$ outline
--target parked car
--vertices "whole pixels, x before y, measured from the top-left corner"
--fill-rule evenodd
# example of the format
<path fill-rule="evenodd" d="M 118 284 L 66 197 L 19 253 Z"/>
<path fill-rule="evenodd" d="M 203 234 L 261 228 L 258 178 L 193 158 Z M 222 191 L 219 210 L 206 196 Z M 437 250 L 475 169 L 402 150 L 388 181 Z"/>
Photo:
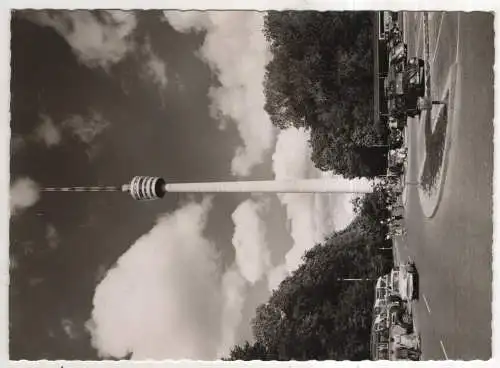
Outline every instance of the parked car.
<path fill-rule="evenodd" d="M 399 70 L 403 68 L 407 61 L 407 46 L 404 42 L 399 42 L 392 47 L 389 52 L 389 60 L 390 64 L 394 66 L 395 68 Z"/>
<path fill-rule="evenodd" d="M 418 300 L 419 296 L 419 280 L 417 270 L 414 262 L 407 262 L 399 267 L 399 283 L 398 281 L 399 288 L 399 292 L 402 299 L 407 301 Z"/>
<path fill-rule="evenodd" d="M 405 123 L 408 117 L 415 117 L 421 113 L 418 102 L 419 98 L 425 96 L 425 64 L 423 60 L 413 56 L 408 62 L 400 62 L 401 67 L 397 67 L 393 64 L 390 65 L 388 75 L 384 82 L 385 95 L 387 99 L 388 113 L 399 122 Z"/>
<path fill-rule="evenodd" d="M 390 133 L 388 139 L 388 143 L 390 148 L 393 149 L 401 148 L 403 146 L 404 142 L 403 134 L 402 134 L 401 130 L 397 129 L 390 129 Z"/>
<path fill-rule="evenodd" d="M 387 107 L 389 116 L 397 120 L 406 120 L 406 106 L 404 84 L 404 75 L 402 71 L 397 71 L 392 63 L 389 68 L 388 76 L 384 79 L 384 90 L 387 101 Z"/>
<path fill-rule="evenodd" d="M 425 61 L 416 57 L 412 57 L 408 62 L 405 72 L 408 85 L 408 89 L 409 93 L 417 97 L 423 97 L 425 93 Z"/>
<path fill-rule="evenodd" d="M 390 320 L 390 324 L 394 327 L 399 326 L 400 330 L 404 331 L 406 333 L 412 333 L 414 330 L 413 322 L 413 318 L 411 313 L 406 302 L 399 296 L 394 294 L 389 298 L 390 302 L 388 306 L 388 312 Z"/>
<path fill-rule="evenodd" d="M 388 32 L 386 32 L 387 45 L 389 49 L 393 48 L 393 47 L 402 42 L 403 42 L 403 36 L 402 32 L 399 28 L 398 24 L 394 22 L 393 22 L 391 27 Z"/>
<path fill-rule="evenodd" d="M 390 129 L 394 129 L 401 130 L 405 128 L 406 124 L 406 119 L 396 119 L 396 118 L 391 116 L 388 121 L 388 125 Z"/>

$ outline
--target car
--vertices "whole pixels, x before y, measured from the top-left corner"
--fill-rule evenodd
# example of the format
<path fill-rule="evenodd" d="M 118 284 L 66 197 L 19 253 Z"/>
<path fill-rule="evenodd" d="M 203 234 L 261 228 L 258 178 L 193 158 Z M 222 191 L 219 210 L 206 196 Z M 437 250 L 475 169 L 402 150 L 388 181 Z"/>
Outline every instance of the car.
<path fill-rule="evenodd" d="M 405 75 L 408 85 L 408 93 L 417 97 L 423 97 L 425 93 L 425 61 L 416 57 L 412 57 L 408 62 L 405 72 L 406 76 Z"/>
<path fill-rule="evenodd" d="M 399 288 L 399 292 L 403 300 L 407 301 L 418 300 L 419 298 L 419 279 L 417 270 L 414 262 L 407 262 L 407 263 L 399 267 L 399 274 L 398 276 L 399 280 L 398 284 Z"/>
<path fill-rule="evenodd" d="M 423 60 L 415 57 L 411 57 L 408 63 L 400 63 L 401 68 L 391 65 L 387 78 L 384 82 L 385 92 L 388 107 L 388 114 L 402 124 L 403 126 L 406 122 L 407 117 L 414 117 L 420 114 L 419 99 L 425 95 L 425 64 Z"/>
<path fill-rule="evenodd" d="M 388 312 L 389 316 L 390 324 L 394 329 L 398 329 L 397 326 L 406 333 L 412 333 L 414 329 L 413 322 L 413 318 L 411 313 L 408 308 L 407 303 L 403 301 L 400 297 L 397 298 L 400 300 L 395 300 L 388 305 Z"/>
<path fill-rule="evenodd" d="M 407 50 L 407 44 L 403 43 L 404 42 L 400 42 L 396 44 L 390 49 L 389 56 L 389 61 L 391 65 L 395 67 L 398 71 L 402 69 L 406 63 L 408 51 Z"/>
<path fill-rule="evenodd" d="M 377 282 L 375 288 L 375 300 L 378 301 L 381 299 L 385 299 L 387 295 L 387 289 L 389 281 L 389 279 L 388 275 L 383 275 L 385 276 L 380 276 L 377 280 Z"/>
<path fill-rule="evenodd" d="M 404 75 L 403 80 L 405 100 L 406 115 L 410 117 L 414 117 L 420 114 L 421 110 L 418 103 L 419 99 L 425 95 L 425 63 L 423 60 L 413 56 L 408 62 L 403 72 Z"/>
<path fill-rule="evenodd" d="M 403 42 L 403 35 L 401 30 L 399 26 L 396 22 L 392 22 L 392 24 L 389 29 L 389 30 L 385 32 L 385 37 L 387 40 L 387 45 L 389 49 L 393 48 L 394 47 L 398 44 L 402 42 Z"/>
<path fill-rule="evenodd" d="M 387 106 L 388 115 L 399 122 L 402 122 L 398 126 L 404 126 L 407 118 L 407 86 L 404 69 L 399 69 L 392 65 L 391 65 L 387 76 L 384 81 L 384 90 Z M 404 66 L 404 63 L 400 64 Z M 417 101 L 415 101 L 416 106 Z"/>
<path fill-rule="evenodd" d="M 388 139 L 388 143 L 391 149 L 397 148 L 401 148 L 404 144 L 404 140 L 402 132 L 398 129 L 390 129 L 390 131 Z"/>
<path fill-rule="evenodd" d="M 389 323 L 385 315 L 384 315 L 381 314 L 376 316 L 372 324 L 372 331 L 376 332 L 380 332 L 385 330 L 389 328 Z"/>
<path fill-rule="evenodd" d="M 402 94 L 393 94 L 389 96 L 387 101 L 388 111 L 389 115 L 392 120 L 387 122 L 390 129 L 397 129 L 401 130 L 406 126 L 407 114 L 406 101 L 406 97 Z M 394 120 L 396 122 L 394 125 Z"/>
<path fill-rule="evenodd" d="M 403 118 L 397 119 L 395 117 L 391 116 L 388 121 L 388 125 L 390 129 L 394 129 L 403 130 L 406 126 L 406 119 L 401 119 Z"/>

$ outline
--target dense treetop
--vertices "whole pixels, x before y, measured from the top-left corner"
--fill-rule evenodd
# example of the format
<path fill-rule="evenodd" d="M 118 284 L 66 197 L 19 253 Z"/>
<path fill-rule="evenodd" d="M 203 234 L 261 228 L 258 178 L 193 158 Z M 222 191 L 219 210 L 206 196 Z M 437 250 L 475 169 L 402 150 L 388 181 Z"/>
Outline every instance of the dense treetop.
<path fill-rule="evenodd" d="M 269 41 L 273 59 L 267 66 L 265 81 L 266 102 L 265 107 L 274 125 L 280 128 L 303 127 L 309 128 L 311 133 L 312 159 L 316 166 L 323 170 L 333 170 L 347 177 L 365 176 L 370 177 L 380 174 L 382 162 L 372 162 L 373 155 L 364 156 L 359 153 L 359 148 L 381 143 L 380 133 L 373 121 L 373 48 L 372 29 L 373 13 L 361 12 L 272 11 L 266 15 L 264 26 L 265 38 Z"/>

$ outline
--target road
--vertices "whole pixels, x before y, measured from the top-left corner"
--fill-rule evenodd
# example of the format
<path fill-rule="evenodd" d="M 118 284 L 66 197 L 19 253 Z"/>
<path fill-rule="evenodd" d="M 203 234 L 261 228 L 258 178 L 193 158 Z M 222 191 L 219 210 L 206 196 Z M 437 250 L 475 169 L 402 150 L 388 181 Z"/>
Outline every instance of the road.
<path fill-rule="evenodd" d="M 428 33 L 433 95 L 438 97 L 447 77 L 448 69 L 454 61 L 458 61 L 457 90 L 456 102 L 460 109 L 459 117 L 453 120 L 451 132 L 452 143 L 450 148 L 447 174 L 442 199 L 435 216 L 429 219 L 424 216 L 416 187 L 409 187 L 406 211 L 406 224 L 408 231 L 405 241 L 398 242 L 398 250 L 403 259 L 411 258 L 415 261 L 420 275 L 420 300 L 416 304 L 416 320 L 422 339 L 423 360 L 455 359 L 466 360 L 491 358 L 492 284 L 492 246 L 493 114 L 494 109 L 493 86 L 494 37 L 493 32 L 493 15 L 481 13 L 450 13 L 430 13 Z M 423 13 L 405 13 L 404 18 L 404 29 L 410 57 L 417 55 L 424 58 L 424 34 Z M 422 150 L 419 139 L 419 120 L 409 120 L 409 181 L 417 181 Z"/>

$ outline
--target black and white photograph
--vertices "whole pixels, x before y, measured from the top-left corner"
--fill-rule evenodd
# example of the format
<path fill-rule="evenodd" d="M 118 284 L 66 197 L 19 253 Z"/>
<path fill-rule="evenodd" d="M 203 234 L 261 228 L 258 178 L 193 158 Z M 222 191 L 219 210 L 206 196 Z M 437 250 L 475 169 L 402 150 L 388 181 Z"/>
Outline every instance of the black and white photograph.
<path fill-rule="evenodd" d="M 48 9 L 10 9 L 9 65 L 10 71 L 9 161 L 8 288 L 8 346 L 9 360 L 89 361 L 116 360 L 408 361 L 485 360 L 492 359 L 493 279 L 493 218 L 495 13 L 491 11 L 303 10 Z"/>

